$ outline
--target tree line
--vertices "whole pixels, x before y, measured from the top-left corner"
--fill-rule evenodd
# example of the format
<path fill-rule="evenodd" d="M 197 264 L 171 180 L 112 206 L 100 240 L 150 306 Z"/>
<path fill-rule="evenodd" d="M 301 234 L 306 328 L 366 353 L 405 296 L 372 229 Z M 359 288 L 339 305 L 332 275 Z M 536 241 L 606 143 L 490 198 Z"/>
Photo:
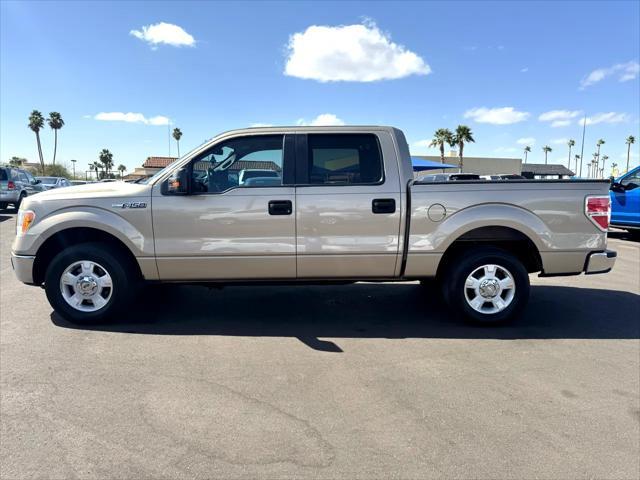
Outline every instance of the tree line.
<path fill-rule="evenodd" d="M 58 131 L 64 127 L 65 123 L 59 112 L 51 112 L 46 120 L 39 110 L 33 110 L 29 116 L 28 128 L 35 133 L 37 148 L 42 175 L 47 174 L 57 176 L 69 176 L 66 168 L 56 168 L 56 161 L 58 138 Z M 97 179 L 111 178 L 115 177 L 112 172 L 114 164 L 112 152 L 105 148 L 100 151 L 98 155 L 98 160 L 89 164 L 89 170 L 95 173 Z M 40 132 L 45 128 L 45 121 L 54 132 L 54 148 L 52 162 L 50 165 L 46 165 L 43 153 Z M 183 134 L 179 128 L 174 128 L 172 135 L 175 140 L 177 145 L 178 157 L 180 157 L 180 140 Z M 26 159 L 13 156 L 9 163 L 15 166 L 21 166 Z M 127 169 L 125 165 L 121 164 L 116 168 L 121 178 Z M 75 178 L 75 164 L 78 160 L 71 160 L 73 163 L 73 175 Z"/>
<path fill-rule="evenodd" d="M 610 157 L 606 155 L 601 155 L 601 147 L 607 142 L 603 139 L 599 139 L 596 143 L 596 151 L 592 154 L 593 158 L 587 164 L 587 178 L 604 178 L 604 171 L 606 167 L 606 162 Z M 627 147 L 627 155 L 625 172 L 629 172 L 631 146 L 635 143 L 636 139 L 633 135 L 629 135 L 625 140 Z M 571 170 L 571 166 L 572 156 L 571 158 L 572 149 L 576 144 L 574 139 L 567 140 L 568 152 L 568 159 L 567 168 Z M 548 164 L 548 154 L 554 150 L 548 145 L 541 147 L 545 157 L 545 164 Z M 575 154 L 574 156 L 575 164 L 574 173 L 578 175 L 578 163 L 581 159 L 581 155 Z M 524 146 L 524 162 L 526 165 L 528 155 L 531 151 L 531 146 Z M 614 162 L 611 165 L 612 170 L 615 170 L 618 164 Z"/>

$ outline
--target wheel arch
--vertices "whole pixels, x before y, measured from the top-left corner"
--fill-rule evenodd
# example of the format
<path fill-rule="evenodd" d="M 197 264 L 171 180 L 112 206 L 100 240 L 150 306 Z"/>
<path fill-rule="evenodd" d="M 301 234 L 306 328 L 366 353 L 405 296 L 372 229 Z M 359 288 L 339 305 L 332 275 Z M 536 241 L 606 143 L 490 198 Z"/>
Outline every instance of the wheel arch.
<path fill-rule="evenodd" d="M 37 252 L 33 268 L 33 282 L 39 285 L 43 283 L 48 266 L 56 255 L 66 248 L 83 243 L 94 242 L 105 243 L 115 250 L 134 270 L 139 277 L 142 277 L 142 272 L 135 256 L 129 247 L 121 240 L 112 234 L 100 229 L 89 227 L 72 227 L 56 231 L 42 243 Z"/>
<path fill-rule="evenodd" d="M 439 263 L 436 276 L 441 277 L 459 256 L 465 252 L 481 247 L 494 247 L 505 251 L 513 255 L 522 262 L 528 273 L 542 271 L 543 267 L 542 259 L 537 245 L 529 236 L 518 229 L 511 226 L 497 225 L 485 225 L 485 226 L 473 228 L 464 232 L 451 241 L 443 254 Z"/>

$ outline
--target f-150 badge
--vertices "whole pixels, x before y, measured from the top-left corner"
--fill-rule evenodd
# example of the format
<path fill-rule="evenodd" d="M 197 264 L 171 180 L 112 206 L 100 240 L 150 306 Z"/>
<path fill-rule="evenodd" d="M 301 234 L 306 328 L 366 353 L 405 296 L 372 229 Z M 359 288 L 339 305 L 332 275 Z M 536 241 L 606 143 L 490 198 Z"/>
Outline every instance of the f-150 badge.
<path fill-rule="evenodd" d="M 146 208 L 148 203 L 144 202 L 126 202 L 124 203 L 120 203 L 112 204 L 112 208 L 119 208 L 123 209 L 130 208 L 132 209 L 137 208 Z"/>

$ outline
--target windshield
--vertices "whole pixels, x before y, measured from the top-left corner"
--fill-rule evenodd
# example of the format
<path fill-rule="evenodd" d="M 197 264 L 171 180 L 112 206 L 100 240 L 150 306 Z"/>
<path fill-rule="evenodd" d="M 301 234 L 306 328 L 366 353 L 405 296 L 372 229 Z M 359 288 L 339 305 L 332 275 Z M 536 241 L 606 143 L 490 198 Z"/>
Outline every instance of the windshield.
<path fill-rule="evenodd" d="M 37 177 L 37 179 L 41 181 L 44 184 L 54 184 L 57 182 L 57 178 L 55 177 Z"/>

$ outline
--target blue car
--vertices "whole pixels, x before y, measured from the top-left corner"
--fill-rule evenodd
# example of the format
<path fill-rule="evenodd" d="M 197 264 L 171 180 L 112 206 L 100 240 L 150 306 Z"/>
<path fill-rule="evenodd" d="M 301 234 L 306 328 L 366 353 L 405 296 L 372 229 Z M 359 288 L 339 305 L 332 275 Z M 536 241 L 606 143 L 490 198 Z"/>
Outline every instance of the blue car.
<path fill-rule="evenodd" d="M 611 218 L 610 225 L 616 227 L 626 229 L 635 236 L 640 236 L 640 166 L 621 176 L 612 183 L 610 192 L 611 202 Z"/>

